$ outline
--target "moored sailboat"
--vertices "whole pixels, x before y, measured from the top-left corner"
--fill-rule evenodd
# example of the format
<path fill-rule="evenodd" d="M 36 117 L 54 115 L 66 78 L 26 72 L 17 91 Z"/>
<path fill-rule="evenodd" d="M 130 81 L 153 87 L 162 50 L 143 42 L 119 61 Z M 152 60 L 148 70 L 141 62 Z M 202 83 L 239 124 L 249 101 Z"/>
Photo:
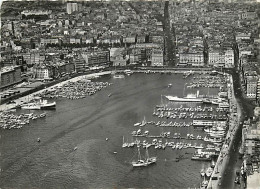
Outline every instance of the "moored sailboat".
<path fill-rule="evenodd" d="M 146 146 L 146 157 L 143 159 L 141 158 L 140 149 L 138 145 L 138 159 L 137 161 L 133 161 L 132 164 L 133 167 L 144 167 L 154 163 L 156 163 L 157 159 L 157 157 L 149 157 L 148 149 Z"/>

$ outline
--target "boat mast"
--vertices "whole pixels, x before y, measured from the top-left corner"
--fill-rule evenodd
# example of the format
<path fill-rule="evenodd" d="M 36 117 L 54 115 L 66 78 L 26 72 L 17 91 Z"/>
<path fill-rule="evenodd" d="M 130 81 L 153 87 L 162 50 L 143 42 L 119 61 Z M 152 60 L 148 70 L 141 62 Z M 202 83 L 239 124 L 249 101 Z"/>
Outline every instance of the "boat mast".
<path fill-rule="evenodd" d="M 144 115 L 143 125 L 144 124 L 146 124 L 146 119 Z"/>
<path fill-rule="evenodd" d="M 138 161 L 142 160 L 141 159 L 140 149 L 139 146 L 137 146 L 138 150 Z"/>
<path fill-rule="evenodd" d="M 183 89 L 183 98 L 185 93 L 185 88 L 187 84 L 188 83 L 185 83 Z"/>
<path fill-rule="evenodd" d="M 161 94 L 161 106 L 164 106 L 162 96 Z"/>
<path fill-rule="evenodd" d="M 146 147 L 146 160 L 150 159 L 149 158 L 149 155 L 147 145 Z"/>

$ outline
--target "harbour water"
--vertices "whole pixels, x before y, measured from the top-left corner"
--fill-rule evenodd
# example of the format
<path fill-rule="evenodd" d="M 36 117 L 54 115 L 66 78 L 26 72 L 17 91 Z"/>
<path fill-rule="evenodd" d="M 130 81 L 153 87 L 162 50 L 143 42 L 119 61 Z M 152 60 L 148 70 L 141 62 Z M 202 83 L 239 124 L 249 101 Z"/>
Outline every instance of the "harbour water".
<path fill-rule="evenodd" d="M 156 164 L 143 168 L 133 168 L 130 162 L 137 158 L 135 148 L 122 148 L 122 138 L 129 141 L 136 139 L 131 136 L 131 132 L 137 129 L 134 124 L 143 120 L 145 115 L 146 121 L 158 121 L 159 119 L 152 115 L 155 107 L 163 103 L 167 103 L 164 98 L 162 101 L 161 95 L 175 95 L 181 97 L 191 92 L 196 93 L 196 89 L 182 89 L 193 76 L 183 79 L 182 74 L 135 74 L 121 79 L 115 79 L 110 76 L 105 76 L 95 80 L 108 82 L 113 84 L 91 96 L 79 100 L 61 99 L 56 99 L 56 110 L 48 110 L 45 118 L 33 120 L 20 130 L 0 130 L 1 137 L 0 141 L 1 159 L 0 187 L 41 188 L 55 188 L 59 187 L 72 188 L 111 188 L 115 187 L 122 188 L 179 188 L 198 187 L 201 181 L 200 170 L 209 166 L 211 162 L 195 161 L 190 160 L 195 149 L 173 150 L 167 147 L 166 150 L 150 148 L 149 152 L 151 156 L 158 156 Z M 154 128 L 154 126 L 147 126 L 146 130 L 151 130 L 153 135 L 159 135 L 163 131 L 182 133 L 184 137 L 188 132 L 192 132 L 195 136 L 204 132 L 191 128 Z M 217 94 L 218 88 L 204 89 L 200 93 Z M 42 112 L 42 110 L 20 110 L 16 113 Z M 195 103 L 189 104 L 184 104 L 189 107 L 200 105 Z M 179 161 L 175 161 L 180 155 L 184 157 Z M 174 107 L 178 107 L 182 104 L 173 104 Z M 141 148 L 142 155 L 146 152 Z M 40 136 L 41 142 L 36 141 Z M 168 87 L 169 82 L 172 86 Z M 168 122 L 171 120 L 163 119 Z"/>

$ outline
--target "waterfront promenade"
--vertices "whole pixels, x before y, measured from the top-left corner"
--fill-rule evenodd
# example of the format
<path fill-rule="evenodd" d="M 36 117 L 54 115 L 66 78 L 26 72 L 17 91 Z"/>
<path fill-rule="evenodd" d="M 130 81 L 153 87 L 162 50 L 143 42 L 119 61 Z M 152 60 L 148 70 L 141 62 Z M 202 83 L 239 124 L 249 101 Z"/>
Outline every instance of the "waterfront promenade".
<path fill-rule="evenodd" d="M 228 89 L 228 95 L 230 99 L 230 110 L 229 125 L 229 129 L 227 133 L 226 138 L 223 145 L 219 156 L 216 163 L 215 167 L 208 184 L 208 189 L 214 189 L 221 188 L 221 178 L 225 176 L 224 172 L 227 165 L 229 161 L 229 154 L 232 149 L 231 148 L 234 137 L 238 129 L 240 120 L 241 118 L 241 109 L 234 94 L 234 90 L 233 79 L 231 75 L 229 75 L 230 81 L 230 86 Z"/>
<path fill-rule="evenodd" d="M 84 79 L 91 79 L 91 78 L 103 75 L 111 74 L 111 71 L 104 71 L 106 72 L 94 73 L 86 75 L 79 76 L 59 83 L 44 89 L 37 91 L 33 93 L 19 98 L 13 101 L 16 103 L 8 104 L 4 104 L 0 105 L 0 111 L 5 111 L 14 108 L 18 105 L 20 105 L 27 102 L 31 101 L 36 95 L 41 93 L 46 90 L 56 87 L 58 87 L 62 86 L 66 83 L 71 82 L 75 82 Z"/>

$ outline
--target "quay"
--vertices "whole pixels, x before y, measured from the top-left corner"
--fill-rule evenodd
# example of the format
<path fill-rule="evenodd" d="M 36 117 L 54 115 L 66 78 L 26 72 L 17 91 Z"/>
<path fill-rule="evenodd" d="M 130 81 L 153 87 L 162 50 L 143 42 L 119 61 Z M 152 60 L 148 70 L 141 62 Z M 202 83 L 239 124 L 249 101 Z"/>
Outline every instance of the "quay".
<path fill-rule="evenodd" d="M 231 75 L 229 75 L 230 83 L 229 89 L 228 90 L 228 94 L 230 101 L 230 110 L 229 125 L 229 129 L 227 133 L 226 138 L 220 152 L 220 154 L 215 165 L 214 170 L 212 174 L 208 183 L 207 189 L 214 189 L 221 188 L 221 178 L 225 176 L 224 172 L 229 160 L 229 155 L 234 137 L 238 129 L 240 120 L 241 118 L 241 109 L 238 104 L 234 94 L 234 90 L 233 79 Z M 237 109 L 237 112 L 234 110 Z"/>
<path fill-rule="evenodd" d="M 193 68 L 166 68 L 168 69 L 162 68 L 152 68 L 146 67 L 148 68 L 139 67 L 135 70 L 136 69 L 130 70 L 134 73 L 147 73 L 145 74 L 153 73 L 176 74 L 189 74 L 185 76 L 189 76 L 191 74 L 204 74 L 212 71 L 212 68 L 199 68 L 201 69 Z M 125 72 L 123 71 L 125 70 L 116 70 L 116 72 L 121 73 Z"/>
<path fill-rule="evenodd" d="M 89 79 L 97 77 L 104 75 L 112 74 L 111 73 L 111 71 L 104 71 L 104 72 L 88 74 L 87 75 L 83 75 L 66 80 L 54 85 L 49 87 L 35 92 L 25 96 L 23 96 L 19 98 L 14 100 L 15 103 L 9 104 L 5 103 L 0 105 L 0 111 L 5 111 L 16 107 L 17 106 L 30 101 L 34 99 L 34 96 L 43 92 L 48 89 L 56 87 L 60 87 L 69 82 L 75 82 L 79 81 L 83 79 Z"/>

